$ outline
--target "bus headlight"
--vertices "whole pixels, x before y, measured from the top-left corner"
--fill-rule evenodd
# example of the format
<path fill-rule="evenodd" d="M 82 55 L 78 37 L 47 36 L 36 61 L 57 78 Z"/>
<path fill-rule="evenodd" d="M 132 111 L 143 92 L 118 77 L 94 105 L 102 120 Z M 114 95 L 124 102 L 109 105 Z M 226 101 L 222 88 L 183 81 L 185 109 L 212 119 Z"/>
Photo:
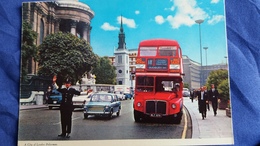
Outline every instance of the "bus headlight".
<path fill-rule="evenodd" d="M 172 108 L 175 109 L 176 107 L 176 105 L 174 104 L 172 104 Z"/>
<path fill-rule="evenodd" d="M 180 69 L 180 65 L 174 64 L 170 64 L 170 67 L 168 68 L 173 69 Z"/>
<path fill-rule="evenodd" d="M 141 107 L 142 104 L 139 102 L 137 103 L 137 107 Z"/>

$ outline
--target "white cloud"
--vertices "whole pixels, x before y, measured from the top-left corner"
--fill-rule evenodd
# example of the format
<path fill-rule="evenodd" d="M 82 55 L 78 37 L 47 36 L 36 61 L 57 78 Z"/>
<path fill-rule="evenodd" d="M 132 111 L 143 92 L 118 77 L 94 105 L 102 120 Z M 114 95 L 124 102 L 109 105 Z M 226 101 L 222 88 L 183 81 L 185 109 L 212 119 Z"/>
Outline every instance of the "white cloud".
<path fill-rule="evenodd" d="M 211 0 L 211 3 L 215 3 L 215 4 L 219 2 L 219 0 Z"/>
<path fill-rule="evenodd" d="M 164 19 L 161 15 L 157 15 L 155 18 L 155 22 L 158 24 L 162 24 L 166 21 Z"/>
<path fill-rule="evenodd" d="M 199 19 L 203 19 L 205 20 L 208 16 L 208 14 L 201 8 L 197 5 L 196 0 L 170 0 L 173 2 L 173 6 L 169 9 L 175 10 L 172 12 L 175 12 L 175 15 L 170 15 L 165 19 L 169 22 L 173 29 L 177 29 L 178 28 L 182 25 L 189 26 L 193 26 L 191 25 L 195 24 L 195 20 Z"/>
<path fill-rule="evenodd" d="M 135 12 L 136 15 L 140 14 L 140 12 L 141 11 L 137 10 Z"/>
<path fill-rule="evenodd" d="M 110 31 L 119 30 L 119 28 L 117 27 L 115 27 L 106 22 L 102 24 L 104 25 L 101 26 L 102 29 L 106 31 Z"/>
<path fill-rule="evenodd" d="M 208 20 L 208 24 L 213 25 L 221 21 L 224 21 L 224 16 L 222 15 L 215 15 L 211 18 L 213 19 Z"/>
<path fill-rule="evenodd" d="M 136 28 L 136 24 L 134 19 L 130 19 L 123 17 L 122 18 L 122 23 L 128 26 L 130 28 Z M 118 16 L 117 19 L 118 24 L 120 24 L 121 22 L 121 16 Z"/>

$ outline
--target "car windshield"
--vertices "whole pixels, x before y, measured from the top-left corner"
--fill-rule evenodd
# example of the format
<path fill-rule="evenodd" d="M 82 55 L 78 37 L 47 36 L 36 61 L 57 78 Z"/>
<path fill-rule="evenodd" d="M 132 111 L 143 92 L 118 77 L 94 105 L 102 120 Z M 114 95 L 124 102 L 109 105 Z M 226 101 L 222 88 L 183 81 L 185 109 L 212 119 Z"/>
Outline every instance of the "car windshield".
<path fill-rule="evenodd" d="M 91 101 L 94 102 L 108 102 L 112 101 L 112 96 L 111 95 L 103 94 L 94 94 L 93 96 L 92 94 Z"/>

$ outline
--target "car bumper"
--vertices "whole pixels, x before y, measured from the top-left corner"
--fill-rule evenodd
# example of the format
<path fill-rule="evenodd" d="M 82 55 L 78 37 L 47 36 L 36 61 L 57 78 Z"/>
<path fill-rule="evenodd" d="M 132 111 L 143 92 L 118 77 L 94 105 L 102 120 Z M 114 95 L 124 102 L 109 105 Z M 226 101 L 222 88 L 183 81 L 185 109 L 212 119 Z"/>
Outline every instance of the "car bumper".
<path fill-rule="evenodd" d="M 84 103 L 82 102 L 73 102 L 73 107 L 78 108 L 84 108 Z"/>
<path fill-rule="evenodd" d="M 84 114 L 93 115 L 107 115 L 111 113 L 107 111 L 108 112 L 104 112 L 90 111 L 84 111 Z"/>

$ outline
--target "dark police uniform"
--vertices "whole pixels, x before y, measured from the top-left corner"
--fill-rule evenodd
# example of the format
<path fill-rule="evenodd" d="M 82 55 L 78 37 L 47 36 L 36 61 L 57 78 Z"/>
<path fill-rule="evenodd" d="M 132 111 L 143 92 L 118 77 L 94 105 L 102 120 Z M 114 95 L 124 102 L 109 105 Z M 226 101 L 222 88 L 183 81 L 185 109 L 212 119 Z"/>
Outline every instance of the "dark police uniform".
<path fill-rule="evenodd" d="M 70 132 L 71 134 L 71 130 L 72 118 L 71 120 L 73 110 L 74 110 L 72 99 L 74 95 L 80 95 L 80 92 L 74 89 L 69 87 L 68 89 L 66 88 L 59 88 L 58 91 L 62 93 L 62 100 L 60 105 L 61 123 L 62 130 L 62 134 L 58 136 L 60 136 L 65 137 L 67 132 L 67 137 L 69 137 Z"/>

